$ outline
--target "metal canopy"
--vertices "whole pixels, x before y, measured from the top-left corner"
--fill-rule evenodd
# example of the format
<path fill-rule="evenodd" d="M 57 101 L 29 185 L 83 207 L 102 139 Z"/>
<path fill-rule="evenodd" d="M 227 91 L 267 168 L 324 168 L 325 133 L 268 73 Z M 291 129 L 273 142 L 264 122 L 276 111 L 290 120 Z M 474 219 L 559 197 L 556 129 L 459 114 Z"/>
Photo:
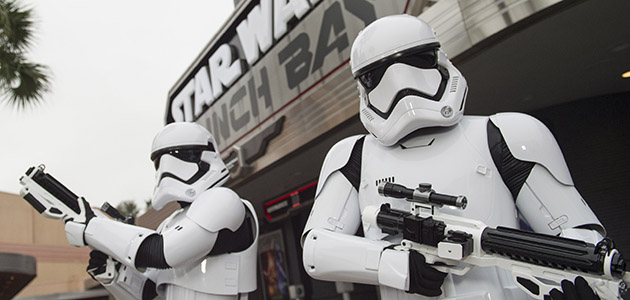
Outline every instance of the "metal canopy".
<path fill-rule="evenodd" d="M 36 260 L 34 257 L 26 255 L 11 253 L 0 253 L 0 300 L 11 299 L 17 294 L 29 283 L 36 277 Z"/>

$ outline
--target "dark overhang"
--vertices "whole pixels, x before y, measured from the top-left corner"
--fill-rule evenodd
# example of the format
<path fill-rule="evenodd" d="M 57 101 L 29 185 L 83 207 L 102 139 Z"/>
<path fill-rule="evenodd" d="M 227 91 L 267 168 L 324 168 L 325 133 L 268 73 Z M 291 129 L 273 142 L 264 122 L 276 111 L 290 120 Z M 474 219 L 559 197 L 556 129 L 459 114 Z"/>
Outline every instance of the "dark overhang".
<path fill-rule="evenodd" d="M 17 294 L 29 283 L 36 277 L 36 259 L 31 256 L 13 253 L 0 253 L 0 300 L 11 299 Z"/>

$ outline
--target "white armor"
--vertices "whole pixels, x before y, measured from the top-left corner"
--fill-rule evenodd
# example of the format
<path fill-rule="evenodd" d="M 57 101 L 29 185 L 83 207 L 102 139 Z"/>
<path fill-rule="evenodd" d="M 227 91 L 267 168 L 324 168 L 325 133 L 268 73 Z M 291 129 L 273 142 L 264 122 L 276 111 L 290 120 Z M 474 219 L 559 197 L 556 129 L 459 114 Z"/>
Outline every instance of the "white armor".
<path fill-rule="evenodd" d="M 389 203 L 393 209 L 408 210 L 407 201 L 379 196 L 377 189 L 379 182 L 388 181 L 408 186 L 416 186 L 420 183 L 430 183 L 441 193 L 466 196 L 469 204 L 464 211 L 445 207 L 439 211 L 480 221 L 491 227 L 502 226 L 519 228 L 519 218 L 536 231 L 581 239 L 591 243 L 598 243 L 605 233 L 602 226 L 575 188 L 561 152 L 553 136 L 545 126 L 534 118 L 519 113 L 502 113 L 487 117 L 461 116 L 467 88 L 464 78 L 441 53 L 430 27 L 420 20 L 409 16 L 391 16 L 377 20 L 361 32 L 353 45 L 351 63 L 353 73 L 358 79 L 361 98 L 361 120 L 371 135 L 349 137 L 339 142 L 329 151 L 321 170 L 314 204 L 302 236 L 304 268 L 311 277 L 322 280 L 343 281 L 379 285 L 381 299 L 424 299 L 428 297 L 405 293 L 409 288 L 409 271 L 408 252 L 387 247 L 399 243 L 402 237 L 387 235 L 377 228 L 362 227 L 365 236 L 356 236 L 364 208 Z M 440 299 L 526 299 L 527 295 L 518 289 L 507 272 L 496 268 L 472 268 L 463 276 L 449 275 L 445 278 Z M 409 47 L 437 51 L 437 63 L 448 70 L 448 88 L 440 99 L 430 99 L 425 95 L 399 92 L 414 86 L 397 86 L 394 80 L 403 69 L 411 69 L 406 74 L 417 77 L 422 90 L 427 91 L 429 84 L 443 84 L 432 79 L 422 80 L 437 67 L 430 64 L 418 67 L 397 58 L 407 55 Z M 377 84 L 367 84 L 359 77 L 366 74 L 366 66 L 381 74 L 370 74 Z M 412 32 L 401 33 L 402 39 L 392 38 L 405 28 L 413 28 Z M 390 93 L 376 93 L 382 84 Z M 393 112 L 389 116 L 383 115 L 383 107 Z M 454 108 L 450 113 L 443 113 L 446 106 Z M 392 45 L 381 45 L 388 40 Z"/>
<path fill-rule="evenodd" d="M 360 118 L 366 129 L 384 145 L 391 146 L 410 133 L 420 128 L 436 126 L 450 126 L 457 123 L 463 115 L 463 111 L 467 90 L 466 80 L 447 58 L 446 54 L 439 49 L 439 43 L 430 26 L 416 18 L 406 15 L 386 17 L 376 21 L 359 33 L 352 46 L 350 64 L 353 75 L 357 80 L 360 97 Z"/>
<path fill-rule="evenodd" d="M 66 223 L 66 231 L 70 241 L 79 246 L 83 243 L 112 257 L 123 266 L 113 271 L 113 276 L 93 276 L 118 299 L 143 299 L 143 292 L 147 287 L 154 288 L 160 296 L 168 300 L 175 299 L 193 300 L 206 299 L 246 299 L 249 292 L 256 290 L 256 268 L 258 223 L 254 208 L 248 201 L 243 200 L 232 190 L 219 186 L 228 179 L 228 172 L 215 149 L 217 149 L 211 134 L 206 129 L 195 123 L 174 123 L 168 125 L 159 132 L 153 143 L 152 160 L 156 163 L 157 181 L 153 205 L 157 209 L 172 201 L 178 201 L 183 206 L 160 224 L 156 231 L 116 221 L 102 216 L 91 219 L 87 225 L 71 222 Z"/>
<path fill-rule="evenodd" d="M 165 204 L 175 201 L 184 202 L 193 202 L 200 193 L 212 187 L 219 186 L 226 182 L 229 177 L 229 171 L 220 157 L 215 139 L 204 127 L 195 123 L 172 123 L 162 128 L 153 141 L 151 159 L 155 163 L 156 171 L 156 185 L 151 205 L 157 210 L 161 209 Z"/>

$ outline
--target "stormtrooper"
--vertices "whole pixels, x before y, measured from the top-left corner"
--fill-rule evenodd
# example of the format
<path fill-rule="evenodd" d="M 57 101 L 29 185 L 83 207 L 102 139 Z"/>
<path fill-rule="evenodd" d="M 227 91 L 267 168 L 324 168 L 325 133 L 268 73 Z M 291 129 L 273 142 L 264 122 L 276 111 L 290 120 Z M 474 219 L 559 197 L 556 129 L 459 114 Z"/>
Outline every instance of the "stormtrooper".
<path fill-rule="evenodd" d="M 469 206 L 464 210 L 441 208 L 441 212 L 481 221 L 490 227 L 503 226 L 517 228 L 523 223 L 536 232 L 583 240 L 596 245 L 605 234 L 603 226 L 576 190 L 560 149 L 551 132 L 538 120 L 522 113 L 500 113 L 490 116 L 463 116 L 468 86 L 464 77 L 442 51 L 432 28 L 422 20 L 408 15 L 396 15 L 378 19 L 359 33 L 352 46 L 350 63 L 352 74 L 357 79 L 360 98 L 360 119 L 369 134 L 350 137 L 340 141 L 330 149 L 322 166 L 313 207 L 302 236 L 304 268 L 311 277 L 322 280 L 377 285 L 382 299 L 527 299 L 527 295 L 516 286 L 507 271 L 493 267 L 474 267 L 462 277 L 441 272 L 426 262 L 421 254 L 391 247 L 400 243 L 401 237 L 388 235 L 375 228 L 360 228 L 363 208 L 389 203 L 393 209 L 408 210 L 407 201 L 379 196 L 377 186 L 382 182 L 394 182 L 407 186 L 428 182 L 440 193 L 467 196 Z M 552 292 L 553 298 L 569 294 L 569 289 L 583 288 L 582 281 L 578 280 Z"/>
<path fill-rule="evenodd" d="M 228 180 L 229 172 L 219 155 L 214 138 L 205 128 L 195 123 L 172 123 L 160 130 L 153 141 L 151 158 L 155 165 L 157 181 L 152 202 L 153 207 L 158 210 L 168 203 L 178 201 L 181 208 L 164 220 L 156 230 L 131 225 L 104 217 L 90 217 L 86 223 L 67 222 L 65 227 L 69 241 L 76 246 L 89 246 L 95 250 L 91 254 L 88 272 L 118 299 L 153 299 L 157 292 L 163 299 L 247 299 L 248 293 L 256 289 L 256 265 L 258 226 L 256 215 L 252 205 L 227 188 L 220 186 Z"/>

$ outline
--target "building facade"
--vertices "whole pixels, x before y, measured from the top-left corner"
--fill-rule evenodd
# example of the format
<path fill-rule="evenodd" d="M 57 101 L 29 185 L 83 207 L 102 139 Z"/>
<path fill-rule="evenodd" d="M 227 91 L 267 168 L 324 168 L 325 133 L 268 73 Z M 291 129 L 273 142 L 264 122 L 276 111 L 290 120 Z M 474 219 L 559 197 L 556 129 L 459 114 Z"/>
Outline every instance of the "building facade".
<path fill-rule="evenodd" d="M 64 299 L 107 299 L 107 293 L 99 292 L 84 293 L 87 287 L 93 287 L 95 283 L 85 271 L 89 257 L 89 249 L 74 247 L 68 244 L 65 234 L 64 224 L 58 220 L 47 219 L 38 214 L 28 203 L 18 195 L 0 192 L 0 227 L 4 229 L 0 231 L 0 265 L 8 268 L 0 270 L 6 277 L 2 278 L 3 291 L 12 284 L 21 284 L 11 282 L 11 278 L 24 281 L 26 285 L 20 285 L 19 293 L 12 295 L 19 299 L 57 299 L 55 295 L 71 293 L 82 296 L 78 298 L 67 297 Z M 22 278 L 26 273 L 33 276 L 27 280 Z M 31 269 L 29 263 L 33 264 Z"/>
<path fill-rule="evenodd" d="M 376 289 L 371 286 L 324 282 L 311 279 L 302 268 L 300 237 L 312 205 L 320 169 L 327 151 L 337 142 L 347 136 L 366 133 L 358 117 L 358 93 L 348 65 L 351 44 L 358 32 L 373 20 L 387 15 L 403 13 L 419 16 L 434 27 L 444 50 L 469 81 L 466 114 L 485 115 L 506 111 L 526 112 L 543 121 L 556 136 L 579 191 L 598 216 L 622 252 L 630 253 L 630 240 L 625 219 L 629 209 L 624 198 L 630 191 L 625 181 L 630 163 L 625 151 L 629 147 L 630 80 L 622 77 L 630 68 L 630 29 L 623 21 L 630 5 L 629 1 L 489 0 L 447 0 L 433 1 L 411 0 L 378 1 L 362 0 L 304 0 L 300 1 L 238 0 L 234 13 L 170 90 L 166 103 L 165 122 L 185 121 L 196 122 L 208 128 L 217 140 L 221 154 L 233 174 L 227 185 L 255 206 L 261 226 L 259 245 L 258 288 L 249 299 L 279 300 L 292 299 L 378 299 Z M 0 194 L 2 209 L 0 222 L 17 230 L 1 232 L 0 252 L 22 253 L 36 258 L 38 275 L 19 296 L 25 296 L 83 289 L 88 250 L 67 246 L 61 223 L 32 216 L 36 213 L 15 195 Z M 155 229 L 160 222 L 179 207 L 175 202 L 158 211 L 150 210 L 136 220 L 138 225 Z"/>
<path fill-rule="evenodd" d="M 386 15 L 404 13 L 419 16 L 434 27 L 444 50 L 468 80 L 470 90 L 467 102 L 467 114 L 487 115 L 504 111 L 526 112 L 542 120 L 557 137 L 577 186 L 622 251 L 630 252 L 630 241 L 625 233 L 628 227 L 622 219 L 629 209 L 619 203 L 618 196 L 628 192 L 622 181 L 628 170 L 628 159 L 624 152 L 629 142 L 625 115 L 629 112 L 630 79 L 622 79 L 623 68 L 630 69 L 630 32 L 623 22 L 624 16 L 614 12 L 630 10 L 628 3 L 609 1 L 561 1 L 557 0 L 503 1 L 442 0 L 438 1 L 297 1 L 238 1 L 236 11 L 169 92 L 165 122 L 194 121 L 208 128 L 217 139 L 221 153 L 233 173 L 228 185 L 254 204 L 261 219 L 259 289 L 254 299 L 325 299 L 352 296 L 368 299 L 377 297 L 375 290 L 367 286 L 328 283 L 313 280 L 302 270 L 300 236 L 311 207 L 320 167 L 329 148 L 344 137 L 366 133 L 358 117 L 358 94 L 348 66 L 351 43 L 359 31 L 373 20 Z"/>

